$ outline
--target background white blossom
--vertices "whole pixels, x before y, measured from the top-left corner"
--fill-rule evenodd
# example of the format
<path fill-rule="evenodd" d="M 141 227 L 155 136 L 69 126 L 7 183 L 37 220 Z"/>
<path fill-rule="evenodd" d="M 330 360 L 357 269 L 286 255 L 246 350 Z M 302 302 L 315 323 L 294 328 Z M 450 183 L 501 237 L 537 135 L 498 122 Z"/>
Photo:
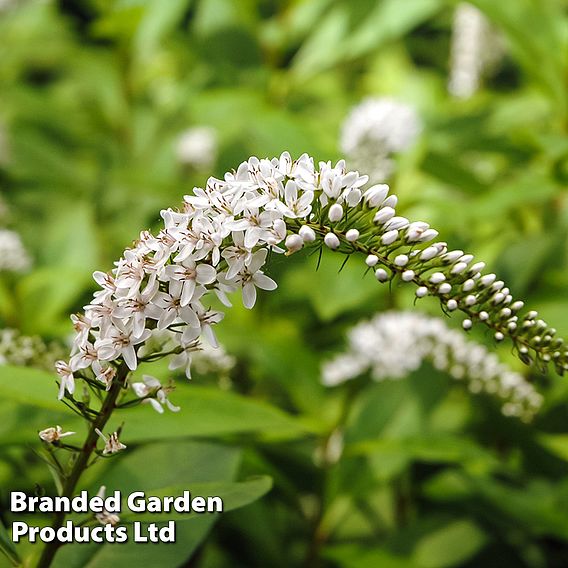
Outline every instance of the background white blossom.
<path fill-rule="evenodd" d="M 366 172 L 372 181 L 376 182 L 383 181 L 392 173 L 394 165 L 392 155 L 408 149 L 416 140 L 422 129 L 422 122 L 415 109 L 410 105 L 389 97 L 367 98 L 352 109 L 344 121 L 341 129 L 340 142 L 340 148 L 350 168 Z"/>
<path fill-rule="evenodd" d="M 359 323 L 348 332 L 348 345 L 346 351 L 322 364 L 322 382 L 329 386 L 334 386 L 369 372 L 375 381 L 402 379 L 420 368 L 424 361 L 429 361 L 437 369 L 447 372 L 456 379 L 466 381 L 472 393 L 484 392 L 505 399 L 502 408 L 504 414 L 530 419 L 542 404 L 542 397 L 524 377 L 499 361 L 498 356 L 480 344 L 466 338 L 462 332 L 449 328 L 443 320 L 415 312 L 388 312 L 376 315 L 373 319 Z"/>

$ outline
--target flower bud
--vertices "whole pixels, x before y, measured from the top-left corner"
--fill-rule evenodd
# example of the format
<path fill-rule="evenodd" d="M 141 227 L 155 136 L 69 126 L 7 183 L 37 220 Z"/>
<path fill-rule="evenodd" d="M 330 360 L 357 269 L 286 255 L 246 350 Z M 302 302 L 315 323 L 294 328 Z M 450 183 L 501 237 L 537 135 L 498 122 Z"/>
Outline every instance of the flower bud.
<path fill-rule="evenodd" d="M 383 207 L 376 213 L 373 219 L 374 223 L 382 224 L 391 219 L 395 214 L 395 210 L 390 207 Z"/>
<path fill-rule="evenodd" d="M 403 267 L 404 266 L 408 263 L 409 259 L 407 255 L 402 254 L 397 256 L 396 256 L 394 260 L 394 264 L 399 267 Z"/>
<path fill-rule="evenodd" d="M 472 290 L 473 289 L 475 285 L 475 281 L 473 279 L 469 279 L 465 281 L 462 287 L 462 289 L 464 292 L 468 292 Z"/>
<path fill-rule="evenodd" d="M 497 331 L 494 335 L 495 340 L 499 342 L 503 340 L 504 338 L 504 336 L 502 332 Z"/>
<path fill-rule="evenodd" d="M 428 293 L 428 288 L 424 286 L 419 286 L 421 287 L 418 287 L 415 293 L 418 298 L 422 298 L 426 296 Z"/>
<path fill-rule="evenodd" d="M 368 267 L 372 267 L 376 265 L 377 264 L 379 260 L 378 256 L 371 254 L 369 255 L 368 255 L 365 262 Z"/>
<path fill-rule="evenodd" d="M 452 288 L 450 284 L 448 283 L 442 283 L 438 288 L 439 293 L 442 294 L 446 294 L 450 293 Z"/>
<path fill-rule="evenodd" d="M 472 322 L 470 319 L 466 319 L 462 322 L 462 326 L 464 330 L 470 330 L 472 327 Z"/>
<path fill-rule="evenodd" d="M 329 221 L 333 223 L 338 222 L 343 216 L 343 209 L 341 205 L 337 203 L 334 203 L 330 208 L 328 214 Z"/>
<path fill-rule="evenodd" d="M 398 202 L 398 199 L 396 195 L 391 195 L 386 198 L 382 204 L 382 208 L 387 207 L 395 208 Z"/>
<path fill-rule="evenodd" d="M 400 229 L 407 227 L 410 224 L 407 218 L 399 216 L 391 218 L 388 222 L 385 223 L 385 229 L 389 230 Z"/>
<path fill-rule="evenodd" d="M 439 253 L 439 250 L 434 246 L 429 246 L 422 251 L 420 255 L 420 260 L 422 260 L 426 261 L 436 257 Z"/>
<path fill-rule="evenodd" d="M 289 255 L 296 252 L 302 248 L 304 244 L 302 237 L 298 234 L 291 234 L 286 237 L 285 244 L 288 250 Z"/>
<path fill-rule="evenodd" d="M 494 282 L 496 278 L 496 274 L 489 274 L 482 276 L 480 280 L 480 285 L 484 287 L 488 287 L 489 286 Z"/>
<path fill-rule="evenodd" d="M 449 299 L 447 303 L 447 307 L 450 311 L 454 311 L 458 306 L 457 301 L 454 299 Z"/>
<path fill-rule="evenodd" d="M 380 268 L 375 271 L 375 275 L 376 279 L 380 282 L 386 282 L 389 278 L 388 274 L 384 269 Z"/>
<path fill-rule="evenodd" d="M 413 242 L 418 241 L 424 232 L 430 226 L 424 222 L 413 222 L 408 226 L 406 234 L 406 238 L 408 242 Z"/>
<path fill-rule="evenodd" d="M 389 186 L 385 184 L 377 184 L 369 188 L 364 192 L 363 197 L 365 201 L 369 206 L 373 208 L 379 206 L 385 199 L 387 195 L 389 190 Z"/>
<path fill-rule="evenodd" d="M 438 236 L 439 232 L 434 229 L 429 228 L 423 232 L 419 239 L 418 238 L 419 242 L 428 242 L 434 239 Z"/>
<path fill-rule="evenodd" d="M 346 239 L 350 242 L 354 242 L 359 238 L 360 234 L 358 230 L 356 229 L 349 229 L 346 233 L 345 235 Z"/>
<path fill-rule="evenodd" d="M 481 272 L 485 267 L 485 263 L 483 262 L 478 262 L 471 266 L 469 270 L 473 273 Z"/>
<path fill-rule="evenodd" d="M 340 245 L 340 242 L 338 237 L 333 233 L 327 233 L 324 238 L 324 242 L 327 247 L 333 250 L 337 249 Z"/>
<path fill-rule="evenodd" d="M 362 195 L 361 190 L 357 188 L 352 188 L 345 198 L 345 200 L 350 207 L 355 207 L 361 201 Z"/>
<path fill-rule="evenodd" d="M 437 273 L 434 273 L 430 276 L 429 281 L 434 284 L 437 284 L 446 281 L 446 277 L 443 273 L 439 272 L 435 272 Z"/>
<path fill-rule="evenodd" d="M 403 281 L 408 282 L 412 281 L 415 275 L 415 272 L 412 270 L 407 270 L 402 273 L 401 277 Z"/>
<path fill-rule="evenodd" d="M 464 255 L 463 251 L 459 250 L 456 250 L 452 251 L 446 252 L 442 259 L 448 263 L 452 263 L 455 262 Z"/>
<path fill-rule="evenodd" d="M 462 272 L 467 268 L 467 264 L 463 262 L 458 262 L 452 267 L 451 272 L 451 274 L 458 274 Z"/>
<path fill-rule="evenodd" d="M 465 302 L 466 306 L 473 306 L 477 301 L 477 299 L 475 295 L 469 295 L 465 298 Z"/>
<path fill-rule="evenodd" d="M 384 245 L 389 245 L 395 242 L 398 238 L 398 230 L 390 230 L 383 234 L 381 238 L 381 243 Z"/>
<path fill-rule="evenodd" d="M 299 235 L 303 240 L 305 242 L 311 242 L 315 241 L 316 237 L 315 231 L 310 227 L 306 225 L 303 225 L 299 230 Z"/>
<path fill-rule="evenodd" d="M 480 311 L 478 315 L 480 321 L 486 321 L 489 319 L 489 315 L 488 312 L 484 311 Z"/>

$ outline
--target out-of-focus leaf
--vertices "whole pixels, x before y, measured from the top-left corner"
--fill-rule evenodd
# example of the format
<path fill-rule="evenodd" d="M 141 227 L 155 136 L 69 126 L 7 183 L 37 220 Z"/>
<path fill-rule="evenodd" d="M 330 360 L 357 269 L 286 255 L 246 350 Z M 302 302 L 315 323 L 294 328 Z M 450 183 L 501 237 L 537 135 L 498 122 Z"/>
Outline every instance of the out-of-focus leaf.
<path fill-rule="evenodd" d="M 324 556 L 328 558 L 342 568 L 419 568 L 419 565 L 414 562 L 410 558 L 393 553 L 382 547 L 365 548 L 357 545 L 345 544 L 346 545 L 327 546 L 324 550 Z"/>
<path fill-rule="evenodd" d="M 17 295 L 22 307 L 18 318 L 22 323 L 21 328 L 24 333 L 37 333 L 49 336 L 56 332 L 61 332 L 65 325 L 69 330 L 68 318 L 73 306 L 84 292 L 86 286 L 91 279 L 88 271 L 74 268 L 74 267 L 53 266 L 38 269 L 22 278 L 17 287 Z"/>
<path fill-rule="evenodd" d="M 189 490 L 192 497 L 220 497 L 223 503 L 223 513 L 245 506 L 262 497 L 271 489 L 272 481 L 269 476 L 261 476 L 256 478 L 240 482 L 216 482 L 191 484 L 191 487 L 186 486 L 171 487 L 145 492 L 144 500 L 153 497 L 174 497 L 181 496 L 185 490 Z M 127 512 L 121 517 L 123 521 L 158 522 L 166 522 L 170 520 L 181 521 L 191 520 L 187 513 L 180 513 L 176 511 L 157 513 L 133 513 L 123 508 Z"/>
<path fill-rule="evenodd" d="M 115 490 L 120 490 L 123 496 L 135 491 L 150 491 L 172 486 L 179 488 L 185 485 L 188 490 L 199 483 L 228 483 L 236 476 L 240 453 L 235 449 L 207 443 L 178 441 L 166 443 L 153 444 L 124 455 L 103 474 L 94 476 L 91 492 L 96 492 L 101 483 L 106 485 L 108 494 Z M 64 546 L 57 555 L 53 566 L 73 568 L 101 568 L 111 565 L 127 565 L 139 563 L 152 568 L 175 568 L 190 558 L 219 518 L 218 514 L 193 515 L 190 520 L 176 523 L 176 543 L 150 543 L 145 545 L 131 541 L 120 545 L 77 544 Z"/>
<path fill-rule="evenodd" d="M 375 3 L 375 9 L 366 14 L 359 25 L 353 28 L 352 24 L 358 3 L 340 3 L 328 12 L 298 53 L 294 61 L 293 71 L 301 78 L 312 76 L 333 66 L 365 55 L 387 42 L 399 37 L 434 14 L 442 5 L 441 0 L 407 0 L 403 3 L 396 0 L 385 0 Z"/>
<path fill-rule="evenodd" d="M 0 523 L 0 550 L 11 563 L 13 566 L 17 566 L 21 565 L 22 561 L 19 556 L 15 546 L 10 537 L 3 523 Z"/>
<path fill-rule="evenodd" d="M 315 260 L 313 256 L 305 264 L 287 272 L 284 276 L 282 287 L 286 287 L 291 298 L 307 297 L 320 318 L 325 321 L 329 321 L 341 314 L 353 308 L 366 302 L 372 306 L 372 299 L 379 297 L 380 291 L 374 278 L 369 274 L 365 275 L 365 270 L 353 260 L 345 265 L 344 269 L 339 272 L 343 258 L 324 253 L 319 267 L 316 272 L 314 264 Z"/>
<path fill-rule="evenodd" d="M 49 409 L 60 411 L 64 408 L 61 402 L 57 400 L 57 392 L 56 377 L 58 375 L 35 369 L 5 365 L 0 365 L 0 396 L 4 399 L 10 399 L 18 402 Z"/>
<path fill-rule="evenodd" d="M 467 519 L 454 521 L 420 539 L 416 546 L 412 557 L 416 565 L 425 568 L 444 568 L 458 565 L 470 559 L 483 548 L 487 541 L 485 533 L 474 523 Z"/>
<path fill-rule="evenodd" d="M 542 434 L 538 436 L 538 439 L 543 446 L 553 453 L 568 462 L 568 434 Z"/>
<path fill-rule="evenodd" d="M 137 29 L 135 39 L 135 46 L 137 55 L 142 59 L 150 54 L 156 47 L 160 40 L 174 28 L 179 23 L 185 12 L 191 4 L 193 0 L 170 0 L 165 3 L 159 0 L 149 0 L 145 9 L 144 15 Z"/>
<path fill-rule="evenodd" d="M 306 428 L 303 423 L 280 410 L 267 404 L 214 388 L 206 388 L 193 385 L 185 388 L 181 388 L 171 395 L 171 400 L 181 407 L 181 411 L 177 413 L 167 412 L 158 416 L 154 415 L 154 411 L 147 405 L 117 412 L 113 417 L 117 424 L 125 422 L 125 434 L 133 441 L 162 440 L 183 437 L 200 437 L 250 433 L 262 438 L 281 439 L 300 437 L 306 434 Z"/>
<path fill-rule="evenodd" d="M 547 90 L 557 105 L 562 116 L 566 114 L 566 92 L 564 79 L 566 60 L 566 33 L 562 9 L 557 3 L 546 0 L 537 1 L 531 0 L 517 0 L 513 2 L 494 2 L 490 0 L 472 0 L 472 4 L 476 5 L 487 15 L 489 19 L 503 30 L 515 55 L 528 72 Z"/>

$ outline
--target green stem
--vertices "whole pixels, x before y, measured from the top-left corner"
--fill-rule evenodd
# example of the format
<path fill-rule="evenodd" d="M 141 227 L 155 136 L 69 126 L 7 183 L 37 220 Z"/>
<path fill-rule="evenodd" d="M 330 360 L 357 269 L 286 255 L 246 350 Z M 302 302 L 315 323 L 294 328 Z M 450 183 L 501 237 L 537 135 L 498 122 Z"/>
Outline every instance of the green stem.
<path fill-rule="evenodd" d="M 129 370 L 123 361 L 118 369 L 116 377 L 107 395 L 97 416 L 91 424 L 86 439 L 72 468 L 63 485 L 62 496 L 71 498 L 81 477 L 87 466 L 90 458 L 96 447 L 98 439 L 97 429 L 102 431 L 110 418 L 113 411 L 116 407 L 116 402 L 128 376 Z M 55 539 L 44 546 L 37 568 L 46 568 L 50 566 L 57 551 L 64 544 Z M 66 512 L 58 512 L 51 527 L 56 531 L 62 527 L 66 516 Z"/>

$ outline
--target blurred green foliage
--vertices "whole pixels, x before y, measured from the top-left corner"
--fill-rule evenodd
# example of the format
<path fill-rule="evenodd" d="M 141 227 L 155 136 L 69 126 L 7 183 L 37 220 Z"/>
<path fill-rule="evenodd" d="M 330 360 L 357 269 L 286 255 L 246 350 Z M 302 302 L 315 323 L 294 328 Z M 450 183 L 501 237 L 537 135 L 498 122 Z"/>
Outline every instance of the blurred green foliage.
<path fill-rule="evenodd" d="M 391 182 L 405 216 L 430 222 L 453 247 L 471 251 L 507 281 L 513 291 L 568 336 L 568 209 L 567 2 L 563 0 L 472 0 L 504 37 L 506 54 L 495 72 L 470 100 L 455 100 L 446 91 L 453 3 L 449 0 L 50 0 L 0 1 L 0 123 L 7 134 L 7 153 L 0 162 L 0 193 L 9 208 L 8 224 L 21 233 L 35 265 L 26 275 L 0 275 L 0 324 L 63 341 L 72 330 L 67 316 L 88 302 L 94 288 L 91 272 L 108 268 L 141 230 L 158 226 L 160 209 L 175 204 L 209 175 L 219 176 L 248 157 L 307 152 L 319 159 L 338 159 L 338 131 L 350 107 L 369 95 L 390 95 L 415 104 L 426 125 L 417 146 L 399 159 Z M 214 376 L 195 377 L 189 385 L 181 376 L 172 399 L 183 412 L 158 416 L 147 406 L 115 417 L 130 451 L 87 471 L 85 487 L 133 490 L 212 486 L 237 507 L 256 500 L 252 505 L 220 516 L 180 522 L 176 546 L 69 546 L 56 558 L 56 565 L 96 567 L 144 561 L 144 566 L 253 567 L 301 566 L 438 568 L 464 566 L 562 567 L 568 565 L 568 390 L 565 379 L 521 368 L 504 345 L 498 348 L 502 358 L 540 383 L 546 400 L 543 411 L 530 426 L 502 417 L 495 402 L 471 396 L 428 366 L 403 381 L 375 384 L 365 379 L 330 391 L 319 384 L 320 362 L 342 347 L 347 327 L 379 310 L 412 306 L 412 290 L 383 290 L 353 262 L 339 272 L 339 260 L 328 253 L 316 272 L 316 258 L 298 254 L 289 260 L 274 259 L 271 270 L 280 285 L 277 293 L 263 295 L 253 313 L 236 305 L 219 328 L 220 340 L 238 360 L 230 385 L 219 385 Z M 54 377 L 44 371 L 0 366 L 0 544 L 6 541 L 8 491 L 54 487 L 44 463 L 34 454 L 37 431 L 55 423 L 82 434 L 82 425 L 57 401 Z M 218 131 L 219 155 L 212 172 L 187 169 L 175 159 L 179 134 L 194 125 L 209 125 Z M 345 448 L 338 463 L 321 458 L 339 424 L 344 430 Z M 37 554 L 37 547 L 22 544 L 13 555 Z M 420 308 L 437 314 L 437 306 L 425 300 Z M 160 366 L 155 372 L 165 379 L 172 374 Z"/>

